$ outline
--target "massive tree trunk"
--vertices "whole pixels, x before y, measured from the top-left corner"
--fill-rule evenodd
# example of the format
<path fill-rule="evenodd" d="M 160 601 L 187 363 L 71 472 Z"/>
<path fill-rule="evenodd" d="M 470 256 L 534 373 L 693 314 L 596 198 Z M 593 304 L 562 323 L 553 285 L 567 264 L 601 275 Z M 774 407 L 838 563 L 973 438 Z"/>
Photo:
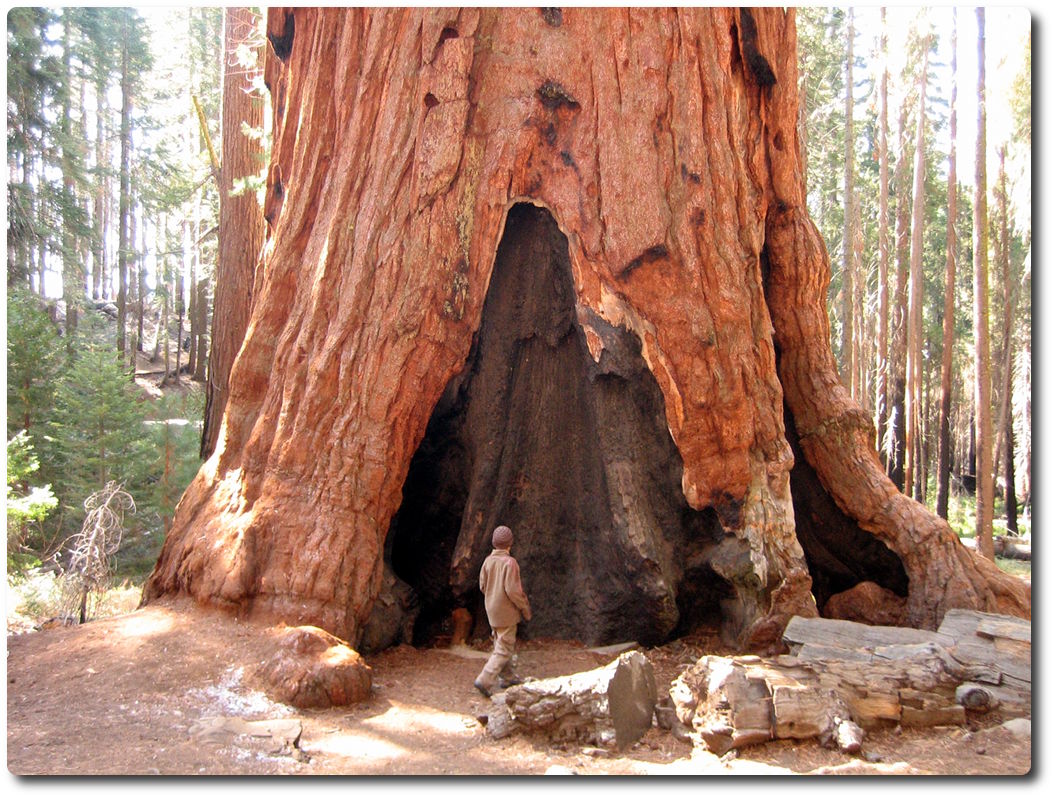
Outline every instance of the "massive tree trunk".
<path fill-rule="evenodd" d="M 806 209 L 797 142 L 796 43 L 793 12 L 778 10 L 298 9 L 269 11 L 268 81 L 274 100 L 275 136 L 265 211 L 270 233 L 256 273 L 248 332 L 232 371 L 223 428 L 216 449 L 184 496 L 143 600 L 182 591 L 207 604 L 327 629 L 357 644 L 388 568 L 411 585 L 422 601 L 417 633 L 426 637 L 454 606 L 480 611 L 476 574 L 495 522 L 509 522 L 535 614 L 525 633 L 601 643 L 633 636 L 656 641 L 719 617 L 728 638 L 750 649 L 775 646 L 790 615 L 814 615 L 829 595 L 869 580 L 905 598 L 909 623 L 934 628 L 953 605 L 1030 615 L 1029 589 L 961 546 L 948 525 L 896 491 L 877 462 L 871 422 L 838 383 L 824 304 L 830 261 Z"/>

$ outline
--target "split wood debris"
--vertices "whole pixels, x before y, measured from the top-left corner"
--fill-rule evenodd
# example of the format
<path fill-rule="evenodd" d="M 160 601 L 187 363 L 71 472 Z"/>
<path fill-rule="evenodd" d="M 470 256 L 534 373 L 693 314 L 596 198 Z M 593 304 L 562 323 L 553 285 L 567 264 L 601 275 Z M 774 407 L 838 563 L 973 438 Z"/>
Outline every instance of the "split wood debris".
<path fill-rule="evenodd" d="M 820 743 L 853 753 L 858 751 L 866 729 L 888 725 L 917 726 L 962 725 L 967 713 L 997 710 L 1012 717 L 1031 717 L 1031 624 L 1028 620 L 967 610 L 950 610 L 937 631 L 867 625 L 843 620 L 794 617 L 782 636 L 792 653 L 771 658 L 703 656 L 676 679 L 669 692 L 679 721 L 687 727 L 694 742 L 718 754 L 748 745 L 778 739 L 819 739 Z"/>

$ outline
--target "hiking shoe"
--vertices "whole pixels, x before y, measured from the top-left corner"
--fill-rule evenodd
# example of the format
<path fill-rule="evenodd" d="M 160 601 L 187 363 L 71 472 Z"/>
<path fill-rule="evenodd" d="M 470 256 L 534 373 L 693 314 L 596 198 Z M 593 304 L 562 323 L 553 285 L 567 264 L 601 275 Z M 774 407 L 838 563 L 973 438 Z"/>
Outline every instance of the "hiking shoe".
<path fill-rule="evenodd" d="M 513 675 L 508 677 L 500 677 L 498 684 L 501 689 L 505 689 L 512 686 L 522 684 L 524 680 L 518 676 Z"/>
<path fill-rule="evenodd" d="M 478 680 L 474 681 L 474 687 L 482 694 L 489 699 L 491 696 L 491 691 L 486 687 Z"/>

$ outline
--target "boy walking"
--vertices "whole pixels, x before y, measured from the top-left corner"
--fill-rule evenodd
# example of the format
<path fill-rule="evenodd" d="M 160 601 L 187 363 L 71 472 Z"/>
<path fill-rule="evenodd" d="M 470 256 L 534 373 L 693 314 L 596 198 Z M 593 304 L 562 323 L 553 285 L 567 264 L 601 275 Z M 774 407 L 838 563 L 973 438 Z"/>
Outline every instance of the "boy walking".
<path fill-rule="evenodd" d="M 518 563 L 509 552 L 514 539 L 511 529 L 504 525 L 496 527 L 492 535 L 493 550 L 483 563 L 480 573 L 480 587 L 485 599 L 485 605 L 494 643 L 493 652 L 473 685 L 484 695 L 489 697 L 496 687 L 504 688 L 520 681 L 508 673 L 510 661 L 515 650 L 517 624 L 522 620 L 531 620 L 531 611 L 529 601 L 522 587 Z"/>

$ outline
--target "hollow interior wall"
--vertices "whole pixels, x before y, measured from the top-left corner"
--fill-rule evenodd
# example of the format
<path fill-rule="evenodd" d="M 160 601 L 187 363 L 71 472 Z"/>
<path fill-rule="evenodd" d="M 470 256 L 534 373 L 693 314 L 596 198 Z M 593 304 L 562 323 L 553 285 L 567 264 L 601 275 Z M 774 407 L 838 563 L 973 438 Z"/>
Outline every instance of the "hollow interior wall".
<path fill-rule="evenodd" d="M 908 594 L 908 579 L 901 559 L 875 536 L 866 532 L 840 509 L 823 487 L 815 471 L 809 464 L 802 451 L 792 413 L 785 411 L 785 420 L 788 439 L 795 457 L 795 464 L 791 473 L 791 489 L 794 506 L 796 531 L 808 564 L 817 605 L 822 610 L 830 597 L 865 581 L 873 582 L 905 598 Z"/>
<path fill-rule="evenodd" d="M 388 550 L 393 571 L 416 590 L 422 607 L 415 636 L 419 643 L 433 635 L 456 606 L 465 606 L 481 618 L 477 571 L 490 549 L 490 533 L 500 523 L 513 528 L 514 547 L 534 616 L 522 631 L 529 636 L 577 639 L 593 644 L 632 639 L 657 642 L 694 621 L 715 617 L 730 589 L 707 565 L 707 553 L 726 537 L 714 513 L 689 509 L 680 488 L 682 463 L 666 426 L 661 391 L 643 361 L 636 336 L 591 317 L 589 326 L 600 331 L 605 347 L 598 363 L 589 355 L 576 311 L 567 242 L 547 209 L 518 204 L 509 211 L 478 333 L 464 371 L 450 383 L 434 411 L 404 484 L 403 503 L 391 526 Z"/>

